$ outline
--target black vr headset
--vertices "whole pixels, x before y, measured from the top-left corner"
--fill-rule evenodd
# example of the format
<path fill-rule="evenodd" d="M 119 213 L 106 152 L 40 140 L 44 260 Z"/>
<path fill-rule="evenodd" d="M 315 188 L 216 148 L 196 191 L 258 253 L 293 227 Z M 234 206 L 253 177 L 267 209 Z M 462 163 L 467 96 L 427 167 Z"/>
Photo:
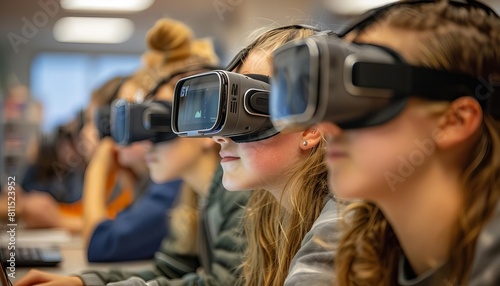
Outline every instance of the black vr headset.
<path fill-rule="evenodd" d="M 98 132 L 99 140 L 103 139 L 105 137 L 111 136 L 111 127 L 110 123 L 111 109 L 111 105 L 112 103 L 118 95 L 119 92 L 124 83 L 129 77 L 121 77 L 120 81 L 113 92 L 109 102 L 102 106 L 97 109 L 93 116 L 92 120 L 93 120 Z M 83 122 L 84 122 L 83 116 L 82 118 Z"/>
<path fill-rule="evenodd" d="M 106 105 L 99 108 L 98 109 L 94 114 L 94 116 L 93 120 L 97 130 L 98 131 L 99 139 L 103 139 L 105 137 L 111 136 L 110 118 L 111 112 L 110 108 L 111 109 L 110 105 Z"/>
<path fill-rule="evenodd" d="M 252 142 L 265 139 L 280 133 L 273 126 L 269 116 L 269 78 L 263 75 L 249 74 L 245 75 L 233 72 L 245 59 L 256 43 L 255 42 L 238 53 L 225 70 L 217 70 L 181 79 L 177 83 L 174 94 L 173 109 L 172 130 L 180 136 L 199 137 L 226 136 L 238 143 Z M 272 31 L 292 28 L 318 30 L 314 27 L 298 25 L 276 28 Z"/>
<path fill-rule="evenodd" d="M 123 99 L 114 101 L 111 114 L 111 135 L 115 142 L 121 145 L 128 145 L 134 142 L 146 140 L 150 140 L 154 143 L 169 141 L 177 137 L 171 130 L 171 103 L 163 101 L 151 101 L 140 103 L 131 103 Z"/>
<path fill-rule="evenodd" d="M 179 70 L 160 80 L 157 84 L 145 97 L 146 101 L 142 103 L 131 103 L 124 100 L 119 100 L 114 102 L 113 109 L 111 116 L 111 134 L 114 141 L 121 145 L 128 145 L 134 142 L 149 140 L 156 144 L 172 140 L 178 137 L 171 129 L 172 105 L 166 101 L 154 101 L 152 100 L 163 86 L 182 73 L 195 72 L 202 70 L 210 70 L 217 67 L 206 65 L 192 65 Z"/>
<path fill-rule="evenodd" d="M 269 117 L 268 106 L 269 89 L 268 78 L 261 75 L 244 75 L 222 70 L 218 70 L 180 79 L 175 88 L 173 107 L 173 113 L 172 130 L 180 136 L 202 137 L 221 136 L 227 136 L 238 142 L 250 142 L 264 139 L 276 134 Z"/>
<path fill-rule="evenodd" d="M 368 44 L 347 43 L 340 38 L 354 30 L 361 30 L 394 6 L 432 3 L 436 1 L 407 1 L 388 5 L 366 13 L 350 27 L 338 35 L 320 35 L 287 43 L 274 52 L 273 76 L 271 80 L 270 115 L 273 123 L 277 129 L 289 129 L 304 128 L 323 121 L 333 122 L 345 129 L 367 127 L 382 124 L 392 119 L 403 110 L 410 96 L 419 96 L 434 100 L 451 100 L 473 93 L 485 112 L 494 113 L 491 101 L 500 96 L 499 91 L 494 89 L 492 85 L 484 79 L 462 74 L 410 65 L 394 51 L 386 47 Z M 474 6 L 483 9 L 490 15 L 496 15 L 494 11 L 482 3 L 474 1 L 452 1 L 448 4 L 467 7 Z"/>

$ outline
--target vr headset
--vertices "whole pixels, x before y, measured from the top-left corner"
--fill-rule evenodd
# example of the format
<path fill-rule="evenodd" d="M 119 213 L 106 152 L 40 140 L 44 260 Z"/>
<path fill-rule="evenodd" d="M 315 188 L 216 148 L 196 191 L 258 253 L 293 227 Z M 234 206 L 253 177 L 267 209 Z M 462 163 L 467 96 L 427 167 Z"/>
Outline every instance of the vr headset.
<path fill-rule="evenodd" d="M 111 136 L 110 118 L 111 112 L 110 108 L 111 109 L 110 105 L 106 105 L 101 107 L 94 113 L 94 117 L 93 120 L 96 127 L 98 131 L 99 138 L 100 140 L 104 138 L 105 137 Z"/>
<path fill-rule="evenodd" d="M 273 127 L 269 117 L 268 107 L 269 93 L 269 78 L 262 75 L 245 75 L 221 70 L 217 70 L 181 79 L 178 81 L 175 87 L 173 106 L 172 128 L 173 132 L 180 136 L 199 137 L 224 136 L 230 137 L 236 142 L 251 142 L 268 138 L 278 133 Z"/>
<path fill-rule="evenodd" d="M 155 87 L 146 95 L 144 103 L 131 103 L 124 100 L 119 100 L 114 102 L 113 110 L 111 116 L 111 134 L 116 143 L 123 145 L 128 145 L 134 142 L 149 140 L 155 143 L 170 141 L 178 137 L 171 129 L 172 105 L 166 101 L 152 101 L 162 87 L 173 79 L 182 74 L 214 69 L 214 66 L 203 64 L 198 64 L 185 67 L 173 73 L 159 81 Z"/>
<path fill-rule="evenodd" d="M 121 77 L 120 80 L 112 94 L 108 102 L 104 105 L 98 108 L 94 114 L 93 119 L 95 125 L 98 131 L 99 138 L 100 140 L 106 137 L 111 136 L 111 127 L 110 123 L 111 109 L 111 105 L 115 98 L 117 97 L 120 90 L 124 83 L 129 77 Z M 84 121 L 84 117 L 82 117 L 83 123 Z"/>
<path fill-rule="evenodd" d="M 273 126 L 269 116 L 269 78 L 263 75 L 251 74 L 244 75 L 232 72 L 243 62 L 256 43 L 256 41 L 238 53 L 225 70 L 217 70 L 181 79 L 177 83 L 174 94 L 172 128 L 173 132 L 180 136 L 199 137 L 226 136 L 238 143 L 252 142 L 266 139 L 279 133 Z M 318 32 L 317 28 L 303 25 L 293 25 L 274 29 L 275 31 L 285 29 L 310 29 Z"/>
<path fill-rule="evenodd" d="M 111 114 L 111 135 L 115 142 L 121 145 L 128 145 L 134 142 L 146 140 L 150 140 L 154 143 L 169 141 L 177 137 L 171 130 L 171 103 L 163 101 L 151 101 L 140 103 L 131 103 L 123 99 L 114 101 Z"/>
<path fill-rule="evenodd" d="M 386 47 L 367 44 L 347 43 L 340 38 L 354 30 L 359 30 L 367 26 L 390 8 L 399 5 L 409 5 L 436 2 L 434 1 L 408 1 L 389 5 L 367 13 L 353 26 L 338 35 L 320 35 L 289 43 L 274 51 L 273 76 L 271 80 L 270 115 L 273 123 L 277 129 L 301 129 L 323 121 L 334 122 L 344 129 L 360 128 L 382 124 L 394 118 L 403 110 L 410 96 L 419 96 L 434 100 L 453 100 L 462 96 L 474 94 L 485 112 L 493 110 L 491 100 L 500 96 L 489 82 L 468 75 L 410 65 L 396 52 Z M 475 1 L 464 3 L 460 1 L 450 1 L 450 5 L 465 6 L 474 5 L 483 9 L 489 14 L 496 15 L 493 11 L 483 4 Z"/>

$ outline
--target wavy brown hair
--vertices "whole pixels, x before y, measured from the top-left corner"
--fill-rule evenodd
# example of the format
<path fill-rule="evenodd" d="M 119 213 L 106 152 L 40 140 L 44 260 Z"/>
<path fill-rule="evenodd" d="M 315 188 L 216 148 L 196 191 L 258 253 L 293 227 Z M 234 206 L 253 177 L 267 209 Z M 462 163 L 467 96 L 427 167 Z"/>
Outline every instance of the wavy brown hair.
<path fill-rule="evenodd" d="M 291 207 L 286 211 L 272 193 L 265 190 L 255 190 L 252 195 L 247 206 L 247 214 L 245 218 L 245 229 L 248 240 L 248 246 L 244 264 L 245 285 L 283 285 L 288 273 L 291 261 L 300 248 L 302 240 L 320 214 L 324 204 L 324 199 L 328 195 L 327 170 L 324 161 L 326 143 L 322 139 L 318 145 L 312 149 L 308 157 L 288 170 L 291 179 L 286 185 L 282 197 L 287 196 L 291 198 Z"/>
<path fill-rule="evenodd" d="M 281 204 L 281 200 L 277 200 L 274 195 L 265 190 L 255 190 L 252 195 L 247 205 L 247 211 L 244 222 L 248 245 L 243 264 L 244 279 L 247 286 L 278 285 L 283 285 L 293 257 L 299 250 L 302 240 L 320 214 L 324 204 L 324 199 L 328 195 L 327 174 L 327 169 L 324 161 L 326 144 L 325 140 L 321 140 L 319 144 L 312 149 L 307 157 L 288 169 L 284 176 L 291 178 L 285 187 L 281 197 L 290 197 L 290 206 L 286 211 Z M 292 40 L 304 38 L 313 34 L 313 30 L 295 28 L 272 30 L 263 34 L 252 43 L 250 52 L 255 51 L 264 52 L 268 57 L 269 65 L 272 60 L 271 54 L 275 49 Z"/>
<path fill-rule="evenodd" d="M 454 7 L 446 1 L 409 6 L 400 5 L 393 8 L 380 18 L 376 28 L 383 28 L 382 25 L 414 32 L 415 36 L 414 46 L 419 53 L 410 53 L 407 59 L 411 64 L 464 73 L 485 79 L 498 78 L 500 71 L 500 20 L 489 15 L 482 10 L 471 7 Z M 449 285 L 466 285 L 474 254 L 475 242 L 482 228 L 491 216 L 500 198 L 500 122 L 485 111 L 480 138 L 469 154 L 468 162 L 463 166 L 463 184 L 466 190 L 460 215 L 456 222 L 455 233 L 449 245 L 450 253 L 449 261 L 451 272 L 446 274 Z M 336 260 L 336 269 L 339 285 L 397 285 L 397 265 L 400 252 L 400 246 L 392 228 L 382 212 L 376 205 L 367 202 L 353 203 L 348 208 L 348 224 L 339 245 Z M 474 95 L 470 93 L 462 96 Z M 498 105 L 492 108 L 499 109 Z"/>

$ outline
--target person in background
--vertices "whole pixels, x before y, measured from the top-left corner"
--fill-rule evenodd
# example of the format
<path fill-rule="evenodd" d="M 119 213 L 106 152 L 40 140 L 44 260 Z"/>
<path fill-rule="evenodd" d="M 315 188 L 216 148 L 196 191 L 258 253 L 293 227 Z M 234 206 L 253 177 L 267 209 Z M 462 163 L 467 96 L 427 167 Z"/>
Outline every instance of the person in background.
<path fill-rule="evenodd" d="M 133 260 L 150 259 L 159 248 L 162 238 L 168 233 L 166 216 L 175 201 L 180 185 L 180 181 L 164 182 L 158 184 L 150 181 L 147 167 L 144 160 L 145 150 L 140 144 L 133 144 L 129 146 L 121 146 L 117 144 L 108 135 L 100 139 L 98 130 L 105 131 L 110 128 L 110 121 L 108 117 L 99 122 L 94 121 L 99 108 L 112 108 L 113 100 L 118 99 L 125 99 L 131 101 L 134 94 L 141 94 L 148 86 L 147 82 L 151 79 L 151 67 L 146 67 L 127 78 L 116 78 L 102 87 L 100 91 L 108 96 L 94 101 L 90 104 L 87 117 L 88 123 L 82 130 L 82 137 L 89 139 L 88 143 L 96 148 L 90 148 L 88 154 L 91 158 L 85 175 L 83 205 L 83 236 L 87 249 L 87 259 L 91 262 L 126 261 Z M 110 205 L 114 211 L 113 204 L 117 203 L 121 208 L 121 212 L 109 213 Z M 130 87 L 130 82 L 139 83 Z M 109 96 L 108 92 L 112 92 L 113 96 Z M 150 233 L 145 235 L 140 233 Z"/>
<path fill-rule="evenodd" d="M 82 195 L 85 166 L 76 149 L 75 134 L 61 125 L 54 135 L 42 135 L 35 162 L 28 167 L 21 181 L 21 187 L 25 190 L 19 201 L 21 210 L 20 215 L 28 227 L 45 228 L 63 228 L 75 233 L 81 232 L 82 222 L 79 214 L 75 214 L 65 211 L 74 205 L 78 205 Z"/>
<path fill-rule="evenodd" d="M 79 133 L 79 147 L 81 154 L 85 159 L 87 163 L 90 162 L 93 156 L 101 138 L 101 134 L 99 132 L 99 127 L 95 124 L 101 124 L 103 129 L 110 129 L 110 124 L 109 119 L 98 122 L 95 119 L 100 108 L 108 108 L 117 97 L 124 83 L 129 77 L 118 76 L 110 79 L 93 91 L 89 102 L 83 113 L 83 125 Z"/>
<path fill-rule="evenodd" d="M 23 178 L 22 187 L 27 191 L 19 194 L 19 214 L 24 220 L 28 227 L 47 228 L 59 228 L 66 229 L 75 234 L 81 234 L 83 227 L 83 175 L 99 141 L 98 132 L 92 119 L 97 108 L 110 103 L 115 98 L 122 81 L 123 77 L 117 77 L 108 81 L 94 91 L 84 117 L 83 124 L 77 131 L 69 127 L 60 128 L 56 136 L 44 136 L 36 153 L 36 159 L 30 168 L 29 166 Z M 120 183 L 114 188 L 110 189 L 107 198 L 106 211 L 109 216 L 113 217 L 130 203 L 131 197 L 130 192 L 121 192 Z"/>

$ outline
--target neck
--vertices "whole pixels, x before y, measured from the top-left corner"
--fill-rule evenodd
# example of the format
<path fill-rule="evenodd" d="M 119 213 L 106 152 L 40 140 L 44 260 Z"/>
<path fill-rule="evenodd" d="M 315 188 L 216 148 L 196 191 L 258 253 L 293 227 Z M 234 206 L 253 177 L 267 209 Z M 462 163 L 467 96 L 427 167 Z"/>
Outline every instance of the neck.
<path fill-rule="evenodd" d="M 191 187 L 199 196 L 203 197 L 207 197 L 211 183 L 219 162 L 220 158 L 218 154 L 208 151 L 206 155 L 200 156 L 196 164 L 194 164 L 184 173 L 182 177 L 183 181 Z"/>
<path fill-rule="evenodd" d="M 385 216 L 391 224 L 403 250 L 415 273 L 419 275 L 426 271 L 437 267 L 448 260 L 450 250 L 450 243 L 455 234 L 457 222 L 462 204 L 462 198 L 463 188 L 460 183 L 460 177 L 458 173 L 451 173 L 450 169 L 434 164 L 419 174 L 414 174 L 394 192 L 387 191 L 388 195 L 377 202 Z"/>
<path fill-rule="evenodd" d="M 275 197 L 277 201 L 281 206 L 285 208 L 286 211 L 291 212 L 292 210 L 291 198 L 291 194 L 289 193 L 290 189 L 286 189 L 286 183 L 282 183 L 284 184 L 272 184 L 266 187 L 265 190 L 269 192 Z M 289 180 L 283 180 L 286 181 L 291 181 Z"/>

